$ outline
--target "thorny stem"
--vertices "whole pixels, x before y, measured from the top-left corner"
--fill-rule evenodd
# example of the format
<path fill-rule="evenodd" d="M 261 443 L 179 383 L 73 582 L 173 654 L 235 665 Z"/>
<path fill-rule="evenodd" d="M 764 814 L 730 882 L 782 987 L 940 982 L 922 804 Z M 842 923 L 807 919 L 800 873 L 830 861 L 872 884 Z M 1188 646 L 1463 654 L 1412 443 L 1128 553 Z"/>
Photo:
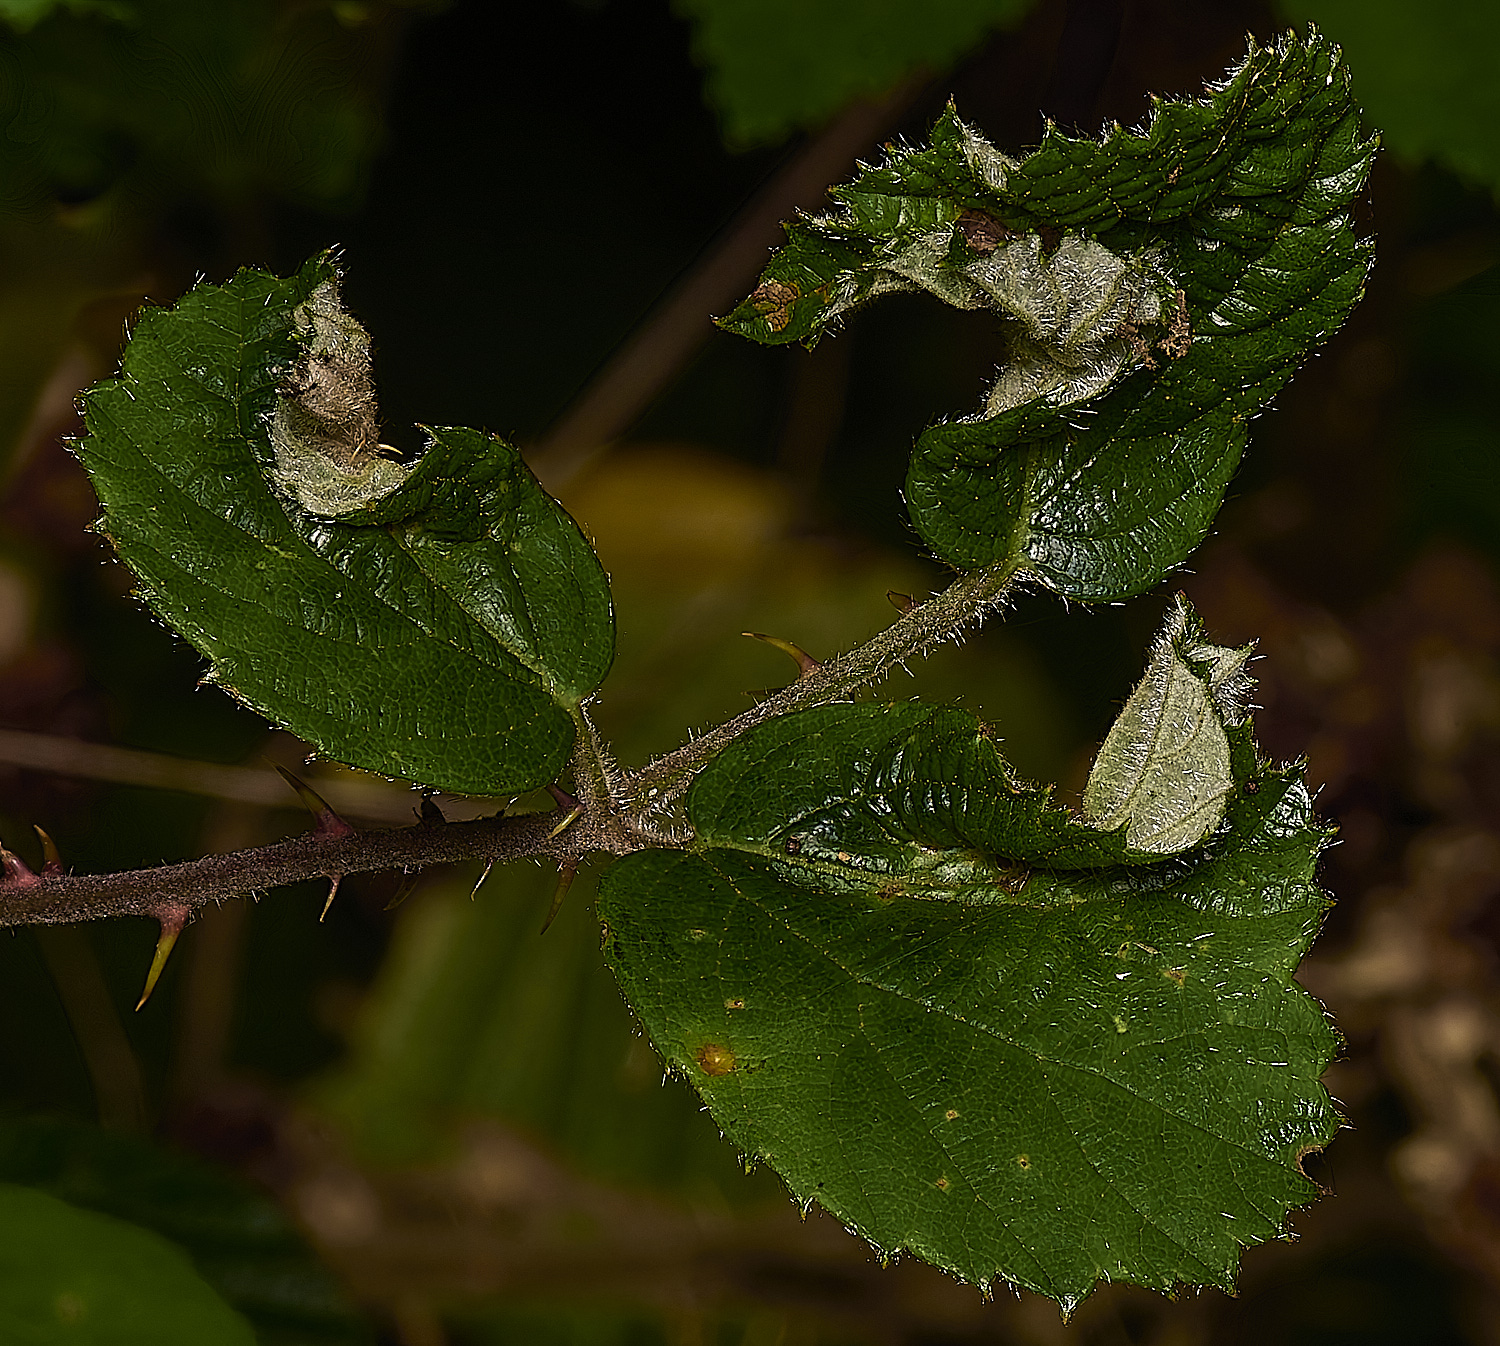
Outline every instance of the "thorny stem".
<path fill-rule="evenodd" d="M 527 857 L 550 856 L 564 861 L 597 852 L 624 854 L 644 844 L 624 834 L 611 819 L 585 816 L 556 838 L 548 837 L 559 818 L 551 812 L 363 832 L 339 838 L 321 838 L 311 834 L 266 846 L 168 866 L 103 875 L 45 875 L 0 883 L 0 925 L 57 924 L 128 915 L 156 917 L 168 902 L 197 911 L 210 904 L 333 873 L 346 875 L 478 860 L 502 862 Z"/>
<path fill-rule="evenodd" d="M 343 836 L 313 833 L 271 845 L 163 867 L 102 875 L 67 875 L 52 866 L 34 876 L 7 853 L 6 876 L 0 880 L 0 926 L 51 925 L 130 915 L 160 918 L 165 908 L 186 908 L 189 915 L 209 905 L 308 879 L 478 860 L 493 863 L 529 857 L 550 857 L 568 865 L 596 852 L 619 856 L 649 847 L 674 844 L 674 839 L 651 821 L 681 797 L 697 773 L 734 740 L 756 726 L 798 710 L 845 699 L 908 659 L 920 657 L 1000 607 L 1018 571 L 1008 563 L 966 573 L 935 597 L 908 610 L 880 634 L 836 658 L 808 670 L 795 683 L 680 748 L 631 773 L 617 767 L 586 716 L 582 717 L 573 764 L 577 809 L 367 831 Z M 557 827 L 566 814 L 577 813 L 565 828 Z"/>

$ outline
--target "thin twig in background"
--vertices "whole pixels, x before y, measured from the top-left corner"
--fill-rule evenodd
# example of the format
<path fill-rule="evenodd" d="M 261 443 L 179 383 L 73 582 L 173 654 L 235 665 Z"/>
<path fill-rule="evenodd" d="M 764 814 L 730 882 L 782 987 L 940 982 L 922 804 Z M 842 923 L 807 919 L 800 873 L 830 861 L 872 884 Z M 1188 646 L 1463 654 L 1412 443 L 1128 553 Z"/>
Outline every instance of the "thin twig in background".
<path fill-rule="evenodd" d="M 858 156 L 868 153 L 926 86 L 930 76 L 919 72 L 876 101 L 856 101 L 766 183 L 593 378 L 527 459 L 543 485 L 553 492 L 571 480 L 643 413 L 713 333 L 712 315 L 727 308 L 749 287 L 780 238 L 781 224 L 798 209 L 812 209 L 824 200 L 829 184 L 848 177 Z"/>
<path fill-rule="evenodd" d="M 78 927 L 55 926 L 38 929 L 36 938 L 71 1025 L 95 1093 L 98 1120 L 103 1127 L 140 1133 L 148 1130 L 148 1112 L 140 1067 L 124 1029 L 87 931 Z"/>
<path fill-rule="evenodd" d="M 299 809 L 300 805 L 281 777 L 269 769 L 206 763 L 150 752 L 37 733 L 0 729 L 0 763 L 67 776 L 175 791 L 272 808 Z M 317 789 L 339 813 L 371 821 L 406 824 L 413 820 L 417 801 L 410 788 L 370 779 L 317 777 Z M 457 819 L 493 813 L 499 802 L 439 795 L 438 801 L 446 816 Z"/>

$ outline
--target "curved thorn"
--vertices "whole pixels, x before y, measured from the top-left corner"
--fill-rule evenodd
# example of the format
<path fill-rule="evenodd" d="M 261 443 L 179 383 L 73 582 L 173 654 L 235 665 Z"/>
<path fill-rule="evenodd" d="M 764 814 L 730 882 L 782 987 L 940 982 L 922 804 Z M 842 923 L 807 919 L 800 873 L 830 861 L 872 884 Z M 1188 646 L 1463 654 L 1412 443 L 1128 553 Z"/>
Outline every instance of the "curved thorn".
<path fill-rule="evenodd" d="M 419 819 L 423 824 L 432 825 L 440 825 L 446 823 L 446 817 L 430 792 L 421 796 Z"/>
<path fill-rule="evenodd" d="M 476 898 L 479 890 L 485 883 L 495 865 L 495 861 L 491 860 L 486 865 L 478 880 L 471 891 L 471 902 Z"/>
<path fill-rule="evenodd" d="M 561 809 L 570 809 L 578 805 L 578 799 L 564 791 L 555 784 L 548 784 L 545 788 Z"/>
<path fill-rule="evenodd" d="M 548 912 L 539 933 L 545 934 L 553 922 L 559 911 L 576 875 L 578 864 L 577 860 L 566 860 L 559 865 L 559 880 Z"/>
<path fill-rule="evenodd" d="M 135 1008 L 137 1012 L 146 1004 L 152 993 L 190 913 L 189 907 L 174 905 L 168 905 L 158 909 L 156 914 L 161 926 L 161 931 L 155 949 L 142 994 Z"/>
<path fill-rule="evenodd" d="M 583 805 L 577 804 L 548 835 L 549 840 L 554 839 L 571 826 L 581 817 L 585 811 Z"/>
<path fill-rule="evenodd" d="M 798 646 L 788 641 L 759 632 L 745 631 L 742 635 L 766 643 L 787 653 L 799 666 L 799 676 L 805 676 L 821 667 L 820 662 L 809 655 Z"/>
<path fill-rule="evenodd" d="M 44 856 L 44 864 L 41 872 L 44 877 L 61 876 L 65 873 L 58 850 L 50 835 L 39 826 L 32 825 L 42 843 Z"/>
<path fill-rule="evenodd" d="M 323 923 L 332 905 L 342 880 L 343 874 L 332 874 L 327 876 L 330 880 L 330 889 L 319 917 L 319 924 Z"/>
<path fill-rule="evenodd" d="M 313 835 L 328 839 L 352 836 L 357 830 L 340 817 L 324 799 L 291 772 L 279 764 L 275 764 L 276 770 L 297 794 L 305 806 L 313 813 L 316 823 Z"/>
<path fill-rule="evenodd" d="M 889 589 L 886 596 L 893 606 L 904 615 L 918 605 L 915 599 L 910 595 Z"/>

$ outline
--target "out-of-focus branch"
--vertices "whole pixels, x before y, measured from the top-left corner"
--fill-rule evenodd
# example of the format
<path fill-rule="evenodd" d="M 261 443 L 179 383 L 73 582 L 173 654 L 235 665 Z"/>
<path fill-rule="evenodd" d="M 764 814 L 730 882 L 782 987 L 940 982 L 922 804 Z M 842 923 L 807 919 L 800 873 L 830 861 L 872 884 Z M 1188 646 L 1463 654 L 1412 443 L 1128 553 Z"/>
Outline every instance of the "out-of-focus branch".
<path fill-rule="evenodd" d="M 272 770 L 192 761 L 161 754 L 61 737 L 0 728 L 0 762 L 61 775 L 183 792 L 273 808 L 299 808 L 283 780 Z M 410 790 L 372 780 L 318 779 L 315 787 L 338 812 L 357 818 L 390 823 L 408 822 L 414 815 L 415 800 Z M 456 811 L 446 796 L 438 796 L 440 805 L 451 815 Z M 472 807 L 482 808 L 485 801 L 465 801 Z"/>
<path fill-rule="evenodd" d="M 125 1033 L 96 954 L 85 930 L 61 927 L 37 931 L 39 945 L 73 1030 L 94 1090 L 99 1123 L 104 1127 L 141 1133 L 146 1132 L 148 1120 L 144 1085 L 137 1059 Z"/>
<path fill-rule="evenodd" d="M 668 385 L 713 332 L 711 315 L 728 307 L 758 274 L 768 252 L 779 240 L 781 223 L 799 208 L 810 209 L 820 204 L 830 184 L 850 175 L 856 157 L 869 151 L 923 89 L 929 78 L 925 72 L 912 76 L 875 102 L 855 101 L 765 184 L 586 386 L 527 459 L 544 486 L 554 491 L 564 485 L 632 424 Z"/>

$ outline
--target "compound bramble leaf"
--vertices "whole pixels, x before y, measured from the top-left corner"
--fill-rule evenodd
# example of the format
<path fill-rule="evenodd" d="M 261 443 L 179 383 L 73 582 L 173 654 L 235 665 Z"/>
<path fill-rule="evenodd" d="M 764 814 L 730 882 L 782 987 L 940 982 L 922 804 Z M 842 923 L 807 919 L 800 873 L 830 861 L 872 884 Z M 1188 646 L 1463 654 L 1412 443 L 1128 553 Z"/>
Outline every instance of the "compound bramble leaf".
<path fill-rule="evenodd" d="M 1308 353 L 1342 323 L 1362 290 L 1372 251 L 1354 232 L 1347 213 L 1364 182 L 1375 144 L 1362 135 L 1339 50 L 1315 32 L 1251 51 L 1229 78 L 1197 100 L 1156 100 L 1144 130 L 1075 140 L 1050 127 L 1037 151 L 1017 160 L 998 151 L 948 108 L 925 149 L 900 148 L 833 193 L 839 211 L 793 222 L 755 291 L 722 322 L 728 329 L 762 342 L 815 341 L 854 307 L 891 291 L 925 290 L 958 307 L 991 309 L 1003 325 L 1008 354 L 979 414 L 928 428 L 917 444 L 908 475 L 906 498 L 915 526 L 938 557 L 960 568 L 1009 563 L 1064 595 L 1096 601 L 1141 592 L 1179 564 L 1205 536 L 1244 446 L 1247 421 L 1273 397 Z"/>
<path fill-rule="evenodd" d="M 1099 1280 L 1130 1280 L 1165 1292 L 1184 1282 L 1232 1287 L 1241 1248 L 1282 1235 L 1288 1211 L 1316 1195 L 1299 1162 L 1331 1139 L 1340 1119 L 1318 1079 L 1336 1045 L 1322 1010 L 1291 978 L 1328 905 L 1313 872 L 1328 833 L 1315 822 L 1300 771 L 1263 764 L 1244 724 L 1225 729 L 1232 786 L 1222 824 L 1204 843 L 1169 856 L 1133 847 L 1127 825 L 1103 832 L 1013 779 L 983 724 L 955 708 L 839 704 L 806 711 L 752 730 L 704 771 L 687 799 L 696 838 L 686 850 L 637 852 L 607 871 L 600 898 L 607 958 L 660 1052 L 700 1091 L 729 1140 L 781 1174 L 799 1201 L 819 1204 L 887 1254 L 910 1253 L 984 1287 L 1000 1279 L 1052 1296 L 1069 1312 Z"/>
<path fill-rule="evenodd" d="M 608 584 L 591 548 L 567 514 L 542 491 L 513 448 L 497 438 L 466 429 L 430 429 L 428 447 L 414 466 L 395 461 L 379 444 L 366 334 L 337 303 L 337 271 L 321 256 L 288 280 L 245 269 L 224 287 L 199 285 L 173 308 L 143 313 L 118 376 L 86 394 L 87 437 L 76 447 L 105 506 L 99 527 L 137 576 L 140 596 L 212 661 L 211 679 L 332 757 L 363 768 L 455 791 L 495 794 L 525 791 L 555 779 L 567 759 L 579 706 L 607 672 L 614 646 Z"/>

